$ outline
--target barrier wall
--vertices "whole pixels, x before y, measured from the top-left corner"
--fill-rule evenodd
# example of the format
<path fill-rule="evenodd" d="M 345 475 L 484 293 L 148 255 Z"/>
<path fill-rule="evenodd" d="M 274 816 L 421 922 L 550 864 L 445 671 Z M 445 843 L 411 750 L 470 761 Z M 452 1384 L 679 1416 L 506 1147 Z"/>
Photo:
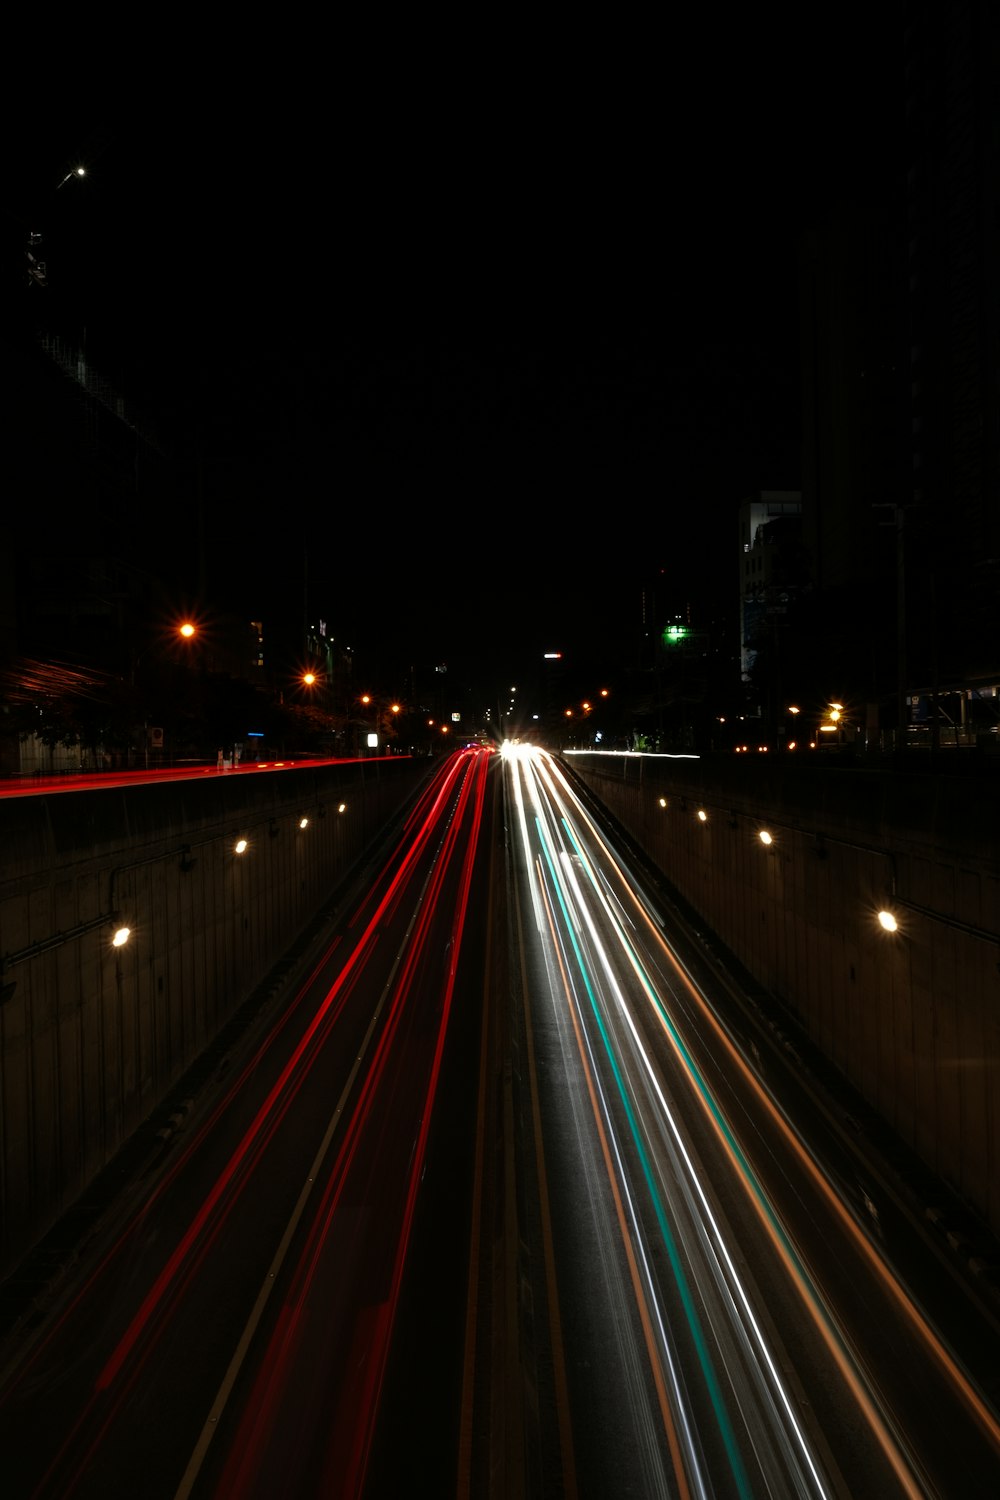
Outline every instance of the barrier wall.
<path fill-rule="evenodd" d="M 571 753 L 563 761 L 618 821 L 680 895 L 896 1134 L 1000 1236 L 1000 780 L 994 777 L 798 766 L 733 756 L 698 760 L 623 754 Z M 900 928 L 885 932 L 876 918 L 880 906 L 894 912 Z M 761 829 L 771 833 L 771 845 L 760 842 Z"/>
<path fill-rule="evenodd" d="M 30 796 L 0 801 L 0 1279 L 11 1269 L 79 1196 L 208 1046 L 299 936 L 379 833 L 416 791 L 433 766 L 429 760 L 393 757 L 321 767 L 297 766 L 270 772 L 208 773 L 201 779 Z M 125 922 L 132 931 L 126 946 L 112 947 L 112 931 Z M 243 855 L 233 852 L 240 836 L 249 842 Z"/>
<path fill-rule="evenodd" d="M 306 927 L 376 836 L 417 790 L 433 763 L 399 758 L 269 773 L 211 774 L 199 780 L 0 801 L 0 1280 L 9 1273 L 165 1098 Z M 685 900 L 899 1136 L 1000 1235 L 1000 783 L 989 779 L 766 765 L 736 757 L 687 761 L 636 755 L 569 754 L 564 761 L 616 818 Z M 886 934 L 874 918 L 880 904 L 895 910 L 901 929 Z M 124 949 L 111 948 L 112 918 L 134 929 Z M 250 841 L 245 856 L 232 852 L 240 834 Z M 773 833 L 769 848 L 756 836 L 762 826 Z"/>

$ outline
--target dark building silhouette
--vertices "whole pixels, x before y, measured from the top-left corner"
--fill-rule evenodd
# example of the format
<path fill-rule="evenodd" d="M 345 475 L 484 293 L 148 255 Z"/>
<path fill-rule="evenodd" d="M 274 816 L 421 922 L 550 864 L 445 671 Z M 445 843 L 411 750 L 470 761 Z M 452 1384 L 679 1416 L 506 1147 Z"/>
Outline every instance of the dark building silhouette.
<path fill-rule="evenodd" d="M 800 643 L 809 643 L 826 691 L 849 694 L 867 736 L 885 745 L 885 732 L 922 725 L 935 742 L 942 731 L 988 729 L 995 723 L 1000 666 L 1000 437 L 998 239 L 1000 116 L 996 87 L 999 29 L 996 8 L 971 0 L 950 6 L 907 2 L 881 33 L 884 86 L 849 157 L 854 170 L 833 184 L 828 202 L 814 210 L 800 246 L 800 323 L 802 343 L 803 530 L 811 584 L 799 615 Z"/>
<path fill-rule="evenodd" d="M 903 128 L 902 132 L 907 378 L 909 398 L 908 487 L 900 493 L 907 633 L 907 683 L 921 696 L 994 686 L 1000 679 L 1000 286 L 1000 100 L 996 89 L 1000 58 L 1000 13 L 982 0 L 939 6 L 924 1 L 902 7 Z"/>

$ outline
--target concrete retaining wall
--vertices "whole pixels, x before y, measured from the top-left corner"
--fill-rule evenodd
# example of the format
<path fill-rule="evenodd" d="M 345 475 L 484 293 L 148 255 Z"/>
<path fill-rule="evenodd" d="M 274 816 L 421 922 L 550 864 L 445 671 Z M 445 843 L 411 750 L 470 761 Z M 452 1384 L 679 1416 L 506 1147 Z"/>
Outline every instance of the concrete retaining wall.
<path fill-rule="evenodd" d="M 431 762 L 394 757 L 327 767 L 300 766 L 269 773 L 206 774 L 205 779 L 32 796 L 0 802 L 0 1168 L 0 1279 L 12 1269 L 155 1109 L 289 948 L 378 833 L 428 776 Z M 133 931 L 124 948 L 111 946 L 113 927 L 125 922 Z M 249 841 L 243 856 L 233 852 L 240 836 Z"/>
<path fill-rule="evenodd" d="M 792 1014 L 813 1042 L 906 1144 L 1000 1236 L 1000 777 L 936 775 L 768 763 L 736 756 L 690 760 L 652 756 L 585 753 L 566 755 L 566 764 L 605 806 L 750 974 Z M 896 934 L 882 930 L 875 915 L 881 905 L 892 909 L 900 924 Z M 761 827 L 772 833 L 770 847 L 758 839 Z"/>

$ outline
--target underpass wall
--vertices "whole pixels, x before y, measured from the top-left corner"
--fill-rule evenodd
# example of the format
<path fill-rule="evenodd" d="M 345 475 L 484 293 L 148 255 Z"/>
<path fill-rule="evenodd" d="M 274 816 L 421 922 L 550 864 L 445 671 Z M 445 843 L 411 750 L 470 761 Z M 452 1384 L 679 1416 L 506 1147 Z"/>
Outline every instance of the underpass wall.
<path fill-rule="evenodd" d="M 563 762 L 617 820 L 684 900 L 906 1145 L 1000 1236 L 1000 785 L 996 777 L 766 764 L 738 757 L 688 759 L 624 754 L 568 753 Z M 894 912 L 900 929 L 886 933 L 875 916 L 883 905 Z M 772 835 L 770 846 L 760 842 L 762 828 Z"/>
<path fill-rule="evenodd" d="M 296 766 L 269 772 L 207 773 L 204 779 L 29 796 L 0 802 L 0 1276 L 5 1277 L 156 1108 L 301 934 L 376 837 L 428 776 L 433 762 L 402 756 L 324 767 Z M 125 947 L 112 947 L 112 931 L 124 922 L 132 931 Z M 233 852 L 240 836 L 249 842 L 244 855 Z"/>

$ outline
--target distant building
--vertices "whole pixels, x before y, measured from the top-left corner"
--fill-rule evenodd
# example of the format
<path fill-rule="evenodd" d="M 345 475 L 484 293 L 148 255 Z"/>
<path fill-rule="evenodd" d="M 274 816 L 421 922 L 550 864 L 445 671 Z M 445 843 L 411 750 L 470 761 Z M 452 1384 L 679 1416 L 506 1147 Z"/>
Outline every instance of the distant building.
<path fill-rule="evenodd" d="M 986 0 L 937 6 L 909 1 L 902 6 L 903 130 L 901 134 L 906 305 L 905 383 L 909 397 L 907 485 L 900 490 L 908 690 L 921 695 L 1000 682 L 1000 281 L 997 274 L 1000 257 L 1000 12 Z"/>
<path fill-rule="evenodd" d="M 739 510 L 739 606 L 741 679 L 749 683 L 761 635 L 775 630 L 788 614 L 789 607 L 806 583 L 802 547 L 802 499 L 800 491 L 757 491 L 744 500 Z"/>
<path fill-rule="evenodd" d="M 855 688 L 868 736 L 903 733 L 922 723 L 934 731 L 996 721 L 1000 675 L 1000 286 L 995 270 L 1000 261 L 1000 12 L 986 0 L 964 0 L 945 6 L 907 0 L 878 28 L 885 69 L 880 121 L 852 178 L 830 191 L 801 239 L 799 261 L 802 397 L 802 523 L 813 588 L 839 647 L 843 677 Z"/>

